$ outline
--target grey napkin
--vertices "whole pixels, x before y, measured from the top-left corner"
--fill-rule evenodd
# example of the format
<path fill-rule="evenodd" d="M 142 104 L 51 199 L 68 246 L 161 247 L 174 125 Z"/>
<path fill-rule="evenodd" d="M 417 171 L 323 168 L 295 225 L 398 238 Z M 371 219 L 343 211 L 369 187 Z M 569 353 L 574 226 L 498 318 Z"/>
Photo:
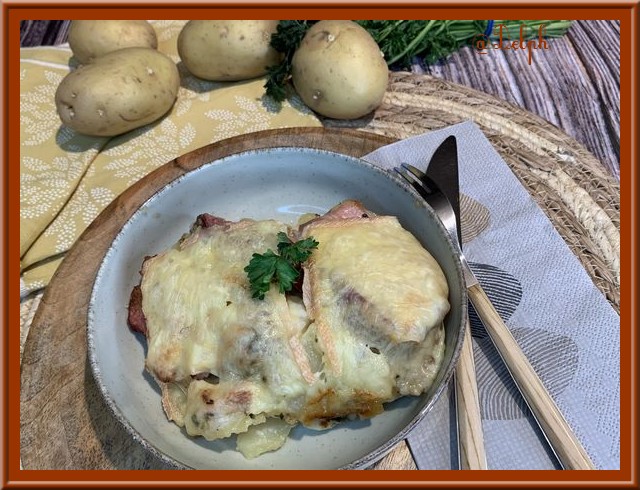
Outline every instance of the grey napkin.
<path fill-rule="evenodd" d="M 619 469 L 620 465 L 620 361 L 619 316 L 595 286 L 586 272 L 547 218 L 477 126 L 470 121 L 388 145 L 366 156 L 367 160 L 389 169 L 405 161 L 423 169 L 435 149 L 448 135 L 455 135 L 458 141 L 460 184 L 461 193 L 479 203 L 488 218 L 485 227 L 464 246 L 466 255 L 484 288 L 598 469 Z M 480 322 L 472 310 L 471 321 L 484 435 L 489 469 L 559 469 L 558 463 L 500 360 Z M 457 469 L 455 415 L 450 404 L 450 388 L 421 423 L 409 434 L 408 441 L 419 469 Z"/>

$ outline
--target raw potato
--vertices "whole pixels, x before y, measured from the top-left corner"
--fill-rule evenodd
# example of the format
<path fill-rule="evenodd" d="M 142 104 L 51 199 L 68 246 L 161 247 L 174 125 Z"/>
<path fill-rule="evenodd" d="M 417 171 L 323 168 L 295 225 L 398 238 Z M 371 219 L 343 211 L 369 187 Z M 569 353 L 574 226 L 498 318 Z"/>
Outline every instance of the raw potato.
<path fill-rule="evenodd" d="M 158 44 L 156 33 L 149 22 L 142 20 L 73 20 L 70 26 L 68 40 L 71 49 L 76 59 L 83 64 L 90 63 L 96 58 L 113 51 L 128 47 L 144 47 L 156 49 Z"/>
<path fill-rule="evenodd" d="M 366 30 L 353 21 L 325 20 L 314 24 L 307 32 L 292 61 L 292 80 L 297 92 L 305 103 L 316 112 L 327 117 L 339 119 L 354 119 L 368 114 L 381 104 L 388 82 L 388 67 L 376 42 Z"/>
<path fill-rule="evenodd" d="M 178 37 L 178 51 L 181 59 L 188 71 L 200 78 L 213 81 L 239 81 L 257 77 L 265 74 L 268 66 L 279 64 L 281 55 L 270 46 L 271 35 L 277 31 L 278 20 L 192 20 L 185 25 Z"/>
<path fill-rule="evenodd" d="M 65 77 L 56 91 L 55 100 L 58 113 L 63 123 L 79 133 L 95 136 L 114 136 L 155 121 L 165 114 L 175 102 L 180 84 L 178 69 L 173 61 L 165 55 L 151 48 L 125 48 L 97 58 L 92 64 L 82 66 Z"/>

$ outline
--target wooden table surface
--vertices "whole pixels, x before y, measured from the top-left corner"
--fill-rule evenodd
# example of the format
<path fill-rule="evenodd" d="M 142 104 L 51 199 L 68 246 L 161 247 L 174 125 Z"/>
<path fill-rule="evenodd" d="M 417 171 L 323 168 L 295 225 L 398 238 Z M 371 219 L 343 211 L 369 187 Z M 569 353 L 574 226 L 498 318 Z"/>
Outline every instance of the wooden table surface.
<path fill-rule="evenodd" d="M 414 72 L 427 74 L 479 90 L 526 109 L 557 126 L 582 144 L 598 158 L 611 174 L 619 178 L 620 132 L 620 25 L 618 21 L 596 21 L 575 21 L 565 37 L 550 41 L 548 50 L 537 51 L 530 66 L 526 54 L 509 51 L 493 51 L 490 56 L 481 56 L 473 48 L 464 48 L 437 65 L 423 66 L 417 63 L 411 68 Z M 21 46 L 55 45 L 66 41 L 70 21 L 22 21 L 21 26 Z"/>

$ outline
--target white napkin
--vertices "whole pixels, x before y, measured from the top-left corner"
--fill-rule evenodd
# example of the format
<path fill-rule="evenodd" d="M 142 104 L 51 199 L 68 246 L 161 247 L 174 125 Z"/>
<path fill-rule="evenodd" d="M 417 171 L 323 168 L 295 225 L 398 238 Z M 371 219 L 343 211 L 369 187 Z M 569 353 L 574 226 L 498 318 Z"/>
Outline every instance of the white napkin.
<path fill-rule="evenodd" d="M 598 469 L 619 469 L 620 465 L 620 359 L 619 316 L 601 293 L 545 215 L 474 123 L 466 122 L 386 146 L 366 156 L 367 160 L 389 169 L 406 161 L 424 170 L 435 148 L 450 134 L 458 138 L 460 191 L 482 205 L 489 213 L 488 227 L 464 246 L 465 253 L 480 281 Z M 551 469 L 560 467 L 502 364 L 486 333 L 472 311 L 472 329 L 485 441 L 489 469 Z M 455 418 L 446 391 L 433 409 L 409 436 L 408 441 L 419 469 L 457 469 Z"/>

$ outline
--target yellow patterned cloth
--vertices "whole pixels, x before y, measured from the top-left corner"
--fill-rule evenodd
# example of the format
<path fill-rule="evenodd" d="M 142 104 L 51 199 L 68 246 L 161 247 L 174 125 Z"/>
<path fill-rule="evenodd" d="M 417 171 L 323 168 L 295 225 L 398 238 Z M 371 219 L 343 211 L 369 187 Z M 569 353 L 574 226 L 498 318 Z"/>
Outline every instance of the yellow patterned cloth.
<path fill-rule="evenodd" d="M 48 283 L 64 255 L 83 231 L 116 196 L 154 169 L 187 152 L 222 139 L 261 130 L 286 127 L 321 126 L 320 122 L 296 96 L 287 100 L 279 110 L 264 94 L 264 78 L 235 83 L 208 82 L 193 77 L 178 63 L 182 81 L 177 100 L 171 111 L 159 121 L 116 137 L 86 137 L 62 126 L 55 109 L 54 96 L 58 84 L 70 70 L 72 53 L 67 45 L 56 47 L 22 48 L 21 53 L 20 72 L 21 150 L 20 175 L 20 226 L 21 294 L 41 289 Z M 158 35 L 159 50 L 178 62 L 177 37 L 185 21 L 151 21 Z"/>

